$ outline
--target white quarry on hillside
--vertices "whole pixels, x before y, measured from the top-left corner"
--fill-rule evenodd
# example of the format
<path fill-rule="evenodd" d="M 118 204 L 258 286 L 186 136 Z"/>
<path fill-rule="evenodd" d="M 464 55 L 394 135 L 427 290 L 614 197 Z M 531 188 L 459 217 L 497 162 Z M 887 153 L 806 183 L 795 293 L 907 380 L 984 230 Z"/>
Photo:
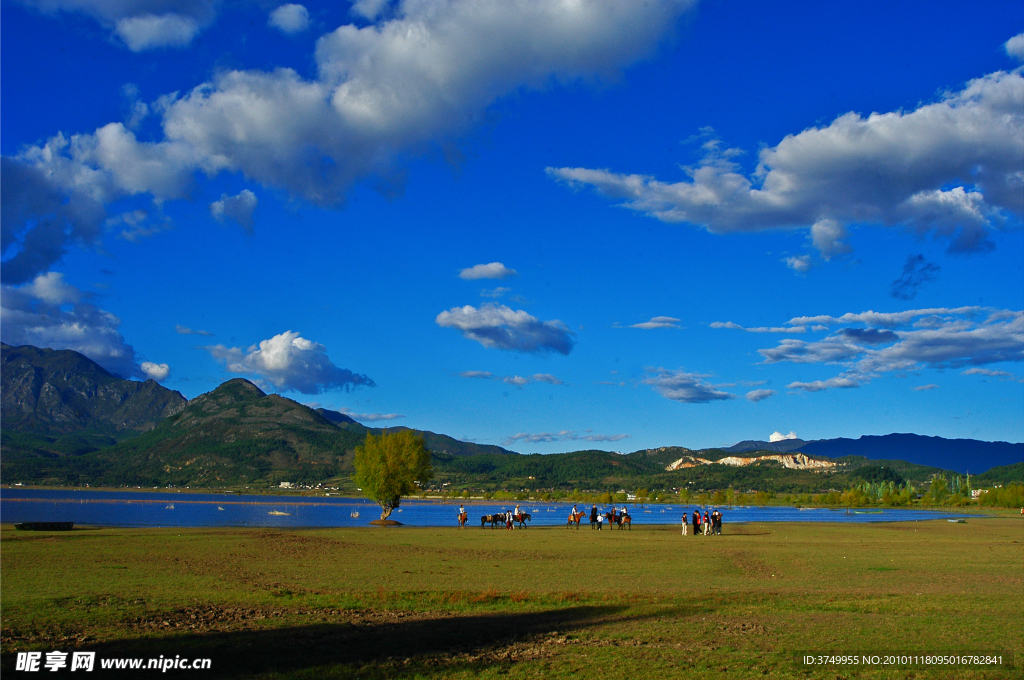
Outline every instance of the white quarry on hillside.
<path fill-rule="evenodd" d="M 670 471 L 715 463 L 733 466 L 746 466 L 762 461 L 775 461 L 787 468 L 803 470 L 827 470 L 836 467 L 836 463 L 829 461 L 813 459 L 801 453 L 788 453 L 786 454 L 774 454 L 751 457 L 743 457 L 731 456 L 714 461 L 694 456 L 684 456 L 665 467 L 665 470 Z"/>

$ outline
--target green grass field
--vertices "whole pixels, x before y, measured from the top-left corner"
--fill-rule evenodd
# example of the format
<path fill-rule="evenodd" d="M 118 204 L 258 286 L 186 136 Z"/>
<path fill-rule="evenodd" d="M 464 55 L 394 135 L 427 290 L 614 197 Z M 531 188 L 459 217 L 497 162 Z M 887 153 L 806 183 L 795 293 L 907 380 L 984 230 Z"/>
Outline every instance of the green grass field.
<path fill-rule="evenodd" d="M 1024 657 L 1024 520 L 1003 516 L 952 524 L 944 521 L 873 524 L 726 524 L 723 537 L 681 537 L 679 527 L 638 527 L 629 532 L 534 528 L 516 531 L 439 528 L 276 530 L 258 529 L 76 529 L 70 533 L 16 532 L 7 524 L 0 531 L 3 672 L 13 678 L 46 675 L 14 672 L 15 651 L 87 650 L 103 657 L 211 658 L 212 670 L 108 672 L 118 677 L 413 678 L 829 678 L 1021 678 Z M 1011 652 L 1017 668 L 833 666 L 808 668 L 797 661 L 800 651 L 835 654 Z"/>

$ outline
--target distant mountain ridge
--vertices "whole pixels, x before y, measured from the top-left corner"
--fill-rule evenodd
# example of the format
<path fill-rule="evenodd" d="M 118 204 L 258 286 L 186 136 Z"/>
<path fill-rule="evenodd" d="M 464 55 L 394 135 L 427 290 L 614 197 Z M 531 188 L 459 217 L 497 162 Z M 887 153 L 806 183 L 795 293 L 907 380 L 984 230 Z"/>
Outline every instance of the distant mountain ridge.
<path fill-rule="evenodd" d="M 117 432 L 125 431 L 146 431 L 185 406 L 186 400 L 180 393 L 163 387 L 153 380 L 141 382 L 122 379 L 113 375 L 80 353 L 69 350 L 42 349 L 30 346 L 12 347 L 2 343 L 0 347 L 0 374 L 2 378 L 0 401 L 0 417 L 4 426 L 49 435 L 63 435 L 87 430 Z"/>
<path fill-rule="evenodd" d="M 80 455 L 106 447 L 149 430 L 185 406 L 186 400 L 180 393 L 163 387 L 151 379 L 143 382 L 121 379 L 77 352 L 0 344 L 0 455 L 6 460 L 21 458 L 49 458 Z"/>
<path fill-rule="evenodd" d="M 955 471 L 962 474 L 983 472 L 993 467 L 1011 465 L 1024 462 L 1024 443 L 990 442 L 968 439 L 947 439 L 940 437 L 901 433 L 895 433 L 883 436 L 865 435 L 857 439 L 842 438 L 808 441 L 794 439 L 771 442 L 745 441 L 720 450 L 731 453 L 743 453 L 756 451 L 799 452 L 812 456 L 836 459 L 851 456 L 859 456 L 872 460 L 898 460 Z"/>
<path fill-rule="evenodd" d="M 779 453 L 787 453 L 798 450 L 809 442 L 799 439 L 786 439 L 774 442 L 751 440 L 742 441 L 730 447 L 720 449 L 728 453 L 741 453 L 755 451 L 771 451 Z"/>
<path fill-rule="evenodd" d="M 188 485 L 203 486 L 232 484 L 275 483 L 280 476 L 282 481 L 319 481 L 351 469 L 351 451 L 363 440 L 358 434 L 340 429 L 306 406 L 275 394 L 268 395 L 246 379 L 237 378 L 228 381 L 211 391 L 197 397 L 149 431 L 131 439 L 80 456 L 58 460 L 4 462 L 5 476 L 65 480 L 70 483 L 125 485 Z"/>
<path fill-rule="evenodd" d="M 190 401 L 152 381 L 140 382 L 119 379 L 75 351 L 3 346 L 2 464 L 5 480 L 76 484 L 217 486 L 348 479 L 354 450 L 368 434 L 399 431 L 407 427 L 371 428 L 336 410 L 314 409 L 276 394 L 268 395 L 247 380 L 236 378 Z M 698 483 L 704 488 L 818 489 L 846 484 L 857 468 L 879 460 L 919 484 L 943 470 L 977 474 L 1000 465 L 992 479 L 1012 479 L 1021 476 L 1024 444 L 955 440 L 907 434 L 809 441 L 790 439 L 773 442 L 745 441 L 724 449 L 692 450 L 674 445 L 624 454 L 594 451 L 523 455 L 497 446 L 461 441 L 443 434 L 416 429 L 423 437 L 444 483 L 476 483 L 529 488 L 565 485 L 581 488 L 642 484 L 655 489 Z"/>

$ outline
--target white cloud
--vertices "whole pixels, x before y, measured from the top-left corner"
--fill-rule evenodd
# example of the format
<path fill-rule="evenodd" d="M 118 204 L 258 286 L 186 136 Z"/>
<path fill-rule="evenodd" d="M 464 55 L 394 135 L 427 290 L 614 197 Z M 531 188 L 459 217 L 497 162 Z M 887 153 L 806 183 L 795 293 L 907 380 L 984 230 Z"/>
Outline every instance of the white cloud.
<path fill-rule="evenodd" d="M 300 392 L 304 394 L 316 394 L 335 389 L 349 390 L 359 386 L 374 386 L 374 382 L 366 376 L 335 366 L 328 357 L 324 346 L 301 337 L 298 332 L 286 331 L 245 350 L 219 345 L 204 347 L 214 358 L 224 362 L 228 373 L 260 376 L 280 390 Z"/>
<path fill-rule="evenodd" d="M 788 440 L 794 440 L 799 438 L 794 431 L 791 431 L 787 436 L 778 431 L 776 431 L 771 434 L 769 438 L 769 442 L 776 442 Z"/>
<path fill-rule="evenodd" d="M 706 383 L 703 379 L 707 376 L 685 372 L 681 370 L 673 371 L 662 368 L 648 369 L 646 378 L 641 382 L 652 386 L 659 394 L 669 399 L 685 403 L 706 403 L 712 401 L 733 399 L 736 395 L 718 390 L 713 386 Z"/>
<path fill-rule="evenodd" d="M 672 317 L 662 316 L 656 316 L 649 320 L 649 321 L 632 325 L 631 328 L 649 329 L 672 328 L 680 328 L 679 323 L 680 319 Z"/>
<path fill-rule="evenodd" d="M 22 287 L 22 291 L 46 304 L 59 306 L 66 304 L 79 302 L 83 297 L 80 290 L 64 282 L 64 274 L 56 272 L 51 272 L 38 276 L 33 282 Z"/>
<path fill-rule="evenodd" d="M 853 222 L 900 226 L 948 240 L 950 251 L 975 251 L 990 248 L 989 231 L 1024 215 L 1024 175 L 1019 164 L 1024 152 L 1024 78 L 1019 71 L 994 73 L 971 81 L 962 89 L 909 112 L 873 113 L 865 118 L 853 112 L 842 115 L 826 127 L 805 129 L 759 152 L 757 169 L 749 176 L 741 173 L 733 151 L 705 145 L 708 155 L 695 167 L 685 168 L 689 179 L 671 184 L 646 176 L 583 168 L 547 168 L 550 176 L 574 186 L 587 185 L 631 208 L 667 222 L 689 222 L 716 234 L 782 228 L 812 228 L 812 239 L 826 258 L 846 250 L 843 225 Z M 796 258 L 789 266 L 807 266 Z"/>
<path fill-rule="evenodd" d="M 820 341 L 809 343 L 793 339 L 784 339 L 776 347 L 758 350 L 767 363 L 787 362 L 808 364 L 819 363 L 841 364 L 847 369 L 840 375 L 823 381 L 790 383 L 789 388 L 816 391 L 839 387 L 857 387 L 884 373 L 901 372 L 925 368 L 942 369 L 974 366 L 964 374 L 985 374 L 982 365 L 1024 361 L 1024 312 L 1007 310 L 983 310 L 974 306 L 954 309 L 922 309 L 890 314 L 870 312 L 833 317 L 829 316 L 794 318 L 789 323 L 850 323 L 866 325 L 867 328 L 844 328 Z M 871 326 L 882 326 L 891 330 L 880 330 Z"/>
<path fill-rule="evenodd" d="M 1006 371 L 978 368 L 972 368 L 966 370 L 961 373 L 963 375 L 980 375 L 992 377 L 1016 377 L 1011 373 Z"/>
<path fill-rule="evenodd" d="M 169 222 L 155 223 L 150 220 L 148 212 L 139 209 L 122 213 L 107 220 L 105 225 L 112 230 L 122 227 L 117 237 L 133 243 L 154 235 L 169 228 Z"/>
<path fill-rule="evenodd" d="M 222 223 L 226 219 L 230 219 L 238 223 L 247 233 L 252 234 L 253 230 L 253 213 L 258 203 L 258 199 L 252 191 L 245 189 L 233 197 L 223 193 L 221 199 L 210 204 L 210 210 L 213 217 Z"/>
<path fill-rule="evenodd" d="M 133 133 L 120 123 L 110 123 L 91 135 L 55 136 L 41 146 L 28 147 L 16 158 L 4 157 L 2 171 L 2 253 L 15 252 L 3 265 L 3 281 L 10 283 L 23 283 L 44 272 L 64 255 L 69 242 L 90 246 L 97 242 L 107 221 L 104 204 L 128 196 L 148 191 L 157 202 L 186 196 L 192 183 L 192 174 L 201 164 L 183 144 L 164 142 L 155 144 L 139 143 Z M 130 227 L 122 234 L 130 240 L 139 236 L 140 221 L 137 213 L 125 213 L 116 218 Z"/>
<path fill-rule="evenodd" d="M 502 279 L 517 275 L 516 270 L 508 268 L 500 262 L 494 262 L 487 264 L 478 264 L 471 267 L 460 270 L 459 277 L 465 280 L 488 279 Z"/>
<path fill-rule="evenodd" d="M 867 378 L 861 377 L 852 377 L 848 375 L 842 375 L 822 381 L 820 380 L 809 382 L 792 382 L 786 386 L 790 389 L 797 389 L 809 392 L 817 392 L 835 388 L 858 388 L 862 383 L 867 381 Z"/>
<path fill-rule="evenodd" d="M 203 330 L 194 330 L 190 328 L 179 325 L 176 325 L 175 328 L 176 333 L 186 335 L 214 336 L 214 334 L 210 332 Z"/>
<path fill-rule="evenodd" d="M 86 296 L 76 288 L 64 282 L 62 273 L 51 272 L 37 277 L 30 283 L 19 287 L 4 285 L 0 294 L 0 339 L 11 346 L 26 345 L 60 350 L 67 349 L 81 353 L 112 373 L 126 379 L 147 377 L 140 365 L 134 348 L 128 344 L 118 330 L 121 322 L 118 317 L 83 300 Z"/>
<path fill-rule="evenodd" d="M 848 236 L 845 227 L 835 220 L 826 218 L 819 220 L 812 225 L 810 232 L 813 245 L 818 249 L 824 259 L 828 260 L 832 257 L 850 252 L 851 248 L 843 240 Z"/>
<path fill-rule="evenodd" d="M 378 18 L 388 6 L 391 0 L 357 0 L 352 3 L 351 12 L 354 14 L 372 21 Z"/>
<path fill-rule="evenodd" d="M 940 387 L 936 384 L 926 384 L 928 385 L 918 386 L 914 387 L 913 390 L 918 391 L 929 391 Z"/>
<path fill-rule="evenodd" d="M 28 4 L 43 12 L 50 13 L 61 11 L 85 14 L 98 21 L 101 25 L 121 38 L 131 51 L 137 51 L 165 47 L 184 47 L 190 44 L 193 38 L 214 20 L 219 3 L 215 0 L 28 0 Z"/>
<path fill-rule="evenodd" d="M 539 373 L 528 377 L 518 376 L 498 376 L 486 371 L 465 371 L 458 374 L 459 377 L 478 379 L 497 380 L 502 382 L 520 387 L 533 383 L 544 383 L 554 385 L 564 385 L 565 383 L 558 378 L 550 374 L 543 374 Z"/>
<path fill-rule="evenodd" d="M 861 354 L 864 350 L 861 346 L 846 341 L 841 337 L 830 337 L 822 341 L 809 343 L 804 341 L 793 339 L 784 339 L 774 348 L 757 350 L 765 359 L 764 363 L 790 362 L 795 363 L 838 363 L 850 360 Z"/>
<path fill-rule="evenodd" d="M 496 299 L 503 296 L 511 291 L 513 289 L 506 287 L 500 287 L 500 286 L 493 289 L 485 289 L 480 291 L 481 297 L 491 298 Z"/>
<path fill-rule="evenodd" d="M 928 308 L 891 313 L 881 313 L 870 311 L 859 313 L 848 313 L 838 317 L 824 315 L 795 317 L 786 322 L 795 326 L 817 325 L 826 326 L 842 324 L 863 324 L 869 326 L 880 326 L 889 328 L 907 325 L 916 319 L 923 317 L 941 317 L 940 324 L 958 316 L 971 316 L 981 312 L 983 308 L 971 306 L 954 308 Z"/>
<path fill-rule="evenodd" d="M 165 47 L 184 47 L 189 45 L 194 37 L 200 32 L 200 26 L 194 19 L 176 14 L 165 14 L 163 15 L 147 15 L 130 17 L 118 20 L 115 26 L 115 32 L 125 43 L 130 50 L 136 52 Z"/>
<path fill-rule="evenodd" d="M 556 433 L 519 433 L 506 438 L 502 444 L 510 445 L 520 441 L 528 443 L 550 443 L 564 441 L 614 442 L 629 438 L 628 434 L 603 435 L 583 434 L 573 431 L 564 430 Z"/>
<path fill-rule="evenodd" d="M 338 411 L 358 421 L 374 422 L 379 421 L 387 421 L 401 419 L 407 417 L 403 414 L 385 413 L 356 413 L 347 408 L 342 408 Z"/>
<path fill-rule="evenodd" d="M 439 326 L 459 329 L 464 336 L 490 348 L 524 352 L 554 351 L 566 355 L 570 353 L 574 344 L 571 333 L 566 325 L 557 320 L 543 322 L 521 310 L 515 311 L 503 305 L 488 303 L 478 309 L 472 306 L 456 307 L 437 315 L 436 322 Z"/>
<path fill-rule="evenodd" d="M 292 69 L 218 71 L 214 79 L 183 94 L 162 96 L 152 108 L 162 114 L 163 139 L 140 143 L 125 125 L 113 122 L 88 135 L 58 136 L 3 161 L 1 194 L 4 202 L 4 253 L 16 241 L 22 250 L 4 263 L 3 281 L 25 283 L 61 258 L 68 243 L 90 244 L 99 237 L 106 203 L 124 196 L 150 193 L 156 201 L 182 198 L 197 170 L 211 176 L 226 170 L 320 205 L 341 205 L 352 183 L 369 178 L 386 193 L 401 185 L 407 158 L 453 143 L 483 119 L 490 104 L 525 87 L 544 88 L 554 83 L 614 76 L 621 68 L 650 54 L 695 0 L 652 0 L 641 5 L 614 0 L 482 3 L 471 0 L 406 1 L 387 6 L 364 2 L 355 9 L 380 21 L 362 27 L 349 23 L 318 39 L 316 50 L 317 79 L 307 81 Z M 213 0 L 41 0 L 35 5 L 44 11 L 68 10 L 87 14 L 122 34 L 135 49 L 179 43 L 214 20 L 218 4 Z"/>
<path fill-rule="evenodd" d="M 774 390 L 766 389 L 760 389 L 758 390 L 752 390 L 745 395 L 749 401 L 756 403 L 771 397 L 778 393 Z"/>
<path fill-rule="evenodd" d="M 787 266 L 799 274 L 805 274 L 813 267 L 810 255 L 803 255 L 801 256 L 791 256 L 784 259 Z"/>
<path fill-rule="evenodd" d="M 786 333 L 790 334 L 797 333 L 805 333 L 807 329 L 803 326 L 781 327 L 753 327 L 747 328 L 730 321 L 731 322 L 711 322 L 710 328 L 722 328 L 740 330 L 756 333 Z"/>
<path fill-rule="evenodd" d="M 302 4 L 289 4 L 281 5 L 270 13 L 268 25 L 276 28 L 287 34 L 296 34 L 305 31 L 309 26 L 309 12 Z"/>
<path fill-rule="evenodd" d="M 106 215 L 102 202 L 88 192 L 73 191 L 65 194 L 51 171 L 55 168 L 39 168 L 3 156 L 0 167 L 0 252 L 9 256 L 0 266 L 0 281 L 11 284 L 22 284 L 31 281 L 38 275 L 45 272 L 67 252 L 67 246 L 72 242 L 86 247 L 94 244 L 102 233 Z"/>
<path fill-rule="evenodd" d="M 491 372 L 483 371 L 465 371 L 458 374 L 459 377 L 481 379 L 490 379 L 495 377 Z"/>
<path fill-rule="evenodd" d="M 137 85 L 133 83 L 126 83 L 122 88 L 122 95 L 128 110 L 126 115 L 125 124 L 129 129 L 135 130 L 150 113 L 150 109 L 147 103 L 140 100 L 140 91 Z"/>
<path fill-rule="evenodd" d="M 140 366 L 143 373 L 150 379 L 161 382 L 169 376 L 170 368 L 168 364 L 161 364 L 145 361 Z"/>
<path fill-rule="evenodd" d="M 1008 55 L 1015 58 L 1020 61 L 1024 61 L 1024 33 L 1020 33 L 1008 40 L 1004 45 L 1004 49 Z"/>

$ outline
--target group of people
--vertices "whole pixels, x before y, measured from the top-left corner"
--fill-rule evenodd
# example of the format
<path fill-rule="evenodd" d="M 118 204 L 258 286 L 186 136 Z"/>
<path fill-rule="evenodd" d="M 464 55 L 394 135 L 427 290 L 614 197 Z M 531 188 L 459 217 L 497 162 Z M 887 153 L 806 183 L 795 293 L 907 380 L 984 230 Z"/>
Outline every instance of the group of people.
<path fill-rule="evenodd" d="M 530 518 L 522 513 L 520 505 L 517 504 L 514 511 L 512 512 L 503 513 L 504 522 L 508 530 L 512 530 L 514 527 L 514 523 L 518 521 L 521 522 L 523 517 Z M 467 515 L 463 505 L 460 504 L 458 513 L 458 517 L 460 526 L 464 525 L 466 521 Z"/>
<path fill-rule="evenodd" d="M 590 517 L 591 528 L 596 527 L 600 531 L 605 521 L 615 524 L 621 523 L 630 517 L 627 507 L 623 506 L 621 510 L 614 506 L 608 513 L 600 513 L 596 504 L 594 504 L 590 512 Z M 581 515 L 575 504 L 572 509 L 571 517 L 575 517 Z"/>
<path fill-rule="evenodd" d="M 689 520 L 688 514 L 684 513 L 682 517 L 682 535 L 687 535 L 688 527 L 692 525 L 694 536 L 701 535 L 721 535 L 722 521 L 722 513 L 716 509 L 710 512 L 705 510 L 702 516 L 699 510 L 695 510 L 692 514 L 692 524 Z"/>

